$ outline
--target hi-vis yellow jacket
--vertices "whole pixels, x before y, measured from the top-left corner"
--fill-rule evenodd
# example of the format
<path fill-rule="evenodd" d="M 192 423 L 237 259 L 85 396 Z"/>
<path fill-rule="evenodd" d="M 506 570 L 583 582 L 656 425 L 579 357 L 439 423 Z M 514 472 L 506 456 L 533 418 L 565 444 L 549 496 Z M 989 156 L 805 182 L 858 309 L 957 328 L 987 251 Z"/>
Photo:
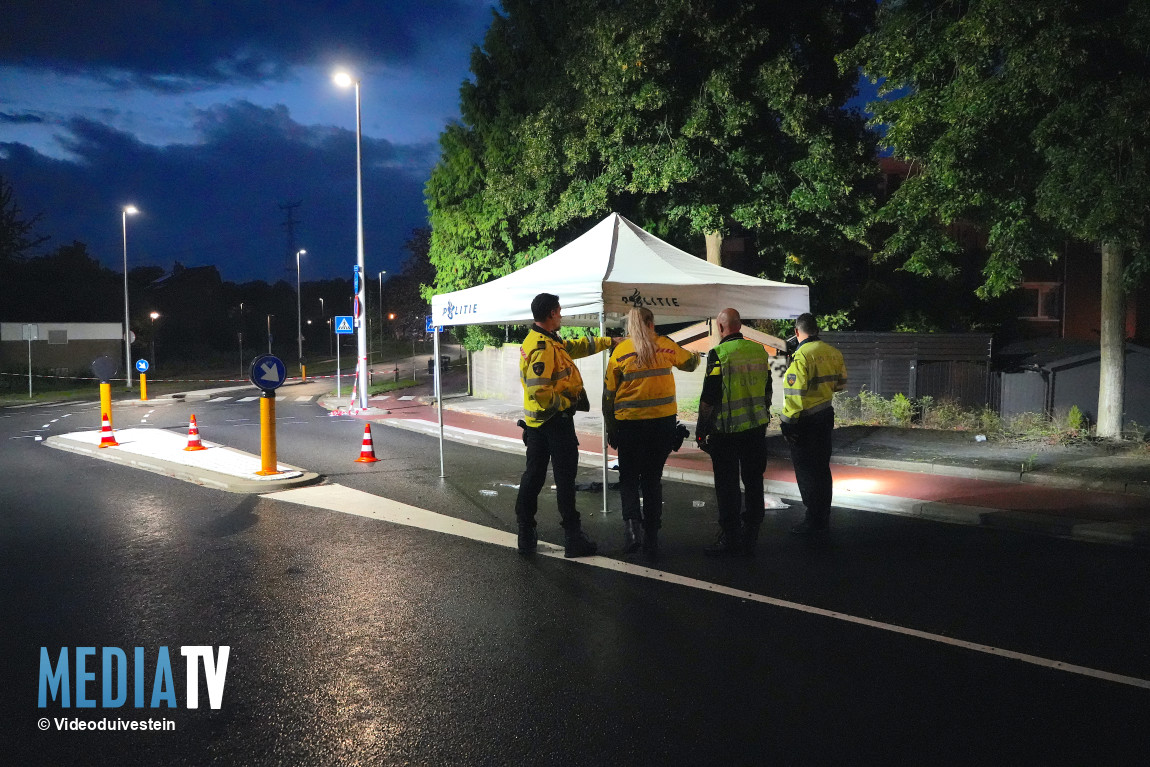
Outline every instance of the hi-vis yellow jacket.
<path fill-rule="evenodd" d="M 583 388 L 582 376 L 572 360 L 611 348 L 612 340 L 605 337 L 565 340 L 536 326 L 532 327 L 521 347 L 520 372 L 524 395 L 525 422 L 530 427 L 538 427 L 559 413 L 574 409 Z"/>
<path fill-rule="evenodd" d="M 687 371 L 696 370 L 700 360 L 699 356 L 684 349 L 672 340 L 659 335 L 656 339 L 656 367 L 644 368 L 640 366 L 633 342 L 628 338 L 619 343 L 612 354 L 606 371 L 603 398 L 603 411 L 609 426 L 612 420 L 641 420 L 675 415 L 677 411 L 675 383 L 671 366 Z"/>
<path fill-rule="evenodd" d="M 804 416 L 809 416 L 831 407 L 834 392 L 845 390 L 847 380 L 847 374 L 842 355 L 837 349 L 816 338 L 811 338 L 799 345 L 785 374 L 784 383 L 784 405 L 781 419 L 782 423 L 792 423 Z"/>

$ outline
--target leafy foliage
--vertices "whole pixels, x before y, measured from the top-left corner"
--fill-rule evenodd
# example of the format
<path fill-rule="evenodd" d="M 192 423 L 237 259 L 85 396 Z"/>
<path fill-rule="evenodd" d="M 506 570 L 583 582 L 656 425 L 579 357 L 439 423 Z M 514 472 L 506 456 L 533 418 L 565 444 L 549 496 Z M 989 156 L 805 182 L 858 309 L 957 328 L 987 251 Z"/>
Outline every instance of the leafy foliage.
<path fill-rule="evenodd" d="M 853 92 L 854 74 L 839 72 L 833 56 L 858 40 L 874 12 L 872 0 L 779 4 L 625 0 L 507 0 L 472 59 L 473 78 L 461 90 L 462 121 L 441 134 L 442 157 L 425 188 L 432 226 L 431 259 L 437 270 L 434 291 L 448 291 L 484 282 L 532 262 L 610 211 L 618 211 L 661 236 L 681 241 L 704 234 L 745 231 L 760 234 L 757 271 L 811 280 L 851 245 L 864 239 L 873 172 L 873 147 L 859 116 L 840 108 Z"/>
<path fill-rule="evenodd" d="M 881 4 L 876 28 L 844 62 L 860 64 L 890 98 L 873 103 L 874 124 L 885 129 L 884 145 L 914 163 L 914 173 L 879 211 L 879 219 L 896 227 L 880 253 L 923 275 L 952 275 L 962 266 L 951 226 L 967 220 L 983 224 L 989 237 L 980 295 L 997 296 L 1014 289 L 1021 278 L 1021 263 L 1033 259 L 1053 259 L 1065 237 L 1116 244 L 1132 256 L 1125 271 L 1128 282 L 1137 281 L 1150 267 L 1150 176 L 1145 143 L 1150 127 L 1150 5 L 1140 0 L 970 0 L 906 0 Z"/>

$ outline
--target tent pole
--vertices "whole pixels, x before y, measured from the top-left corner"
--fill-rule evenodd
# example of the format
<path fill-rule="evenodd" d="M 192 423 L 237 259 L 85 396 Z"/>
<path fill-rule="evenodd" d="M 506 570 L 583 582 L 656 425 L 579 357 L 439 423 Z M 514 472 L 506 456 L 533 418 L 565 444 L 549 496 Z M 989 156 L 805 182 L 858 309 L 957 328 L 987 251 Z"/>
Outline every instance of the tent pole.
<path fill-rule="evenodd" d="M 433 326 L 435 373 L 433 384 L 433 391 L 436 397 L 438 416 L 439 444 L 440 472 L 440 479 L 445 478 L 444 451 L 443 447 L 444 439 L 444 430 L 442 408 L 442 398 L 439 329 Z"/>
<path fill-rule="evenodd" d="M 606 414 L 603 413 L 601 428 L 602 466 L 602 512 L 605 516 L 608 512 L 608 447 L 606 431 Z M 605 336 L 605 320 L 604 313 L 602 310 L 599 315 L 599 328 L 601 337 Z M 607 364 L 607 357 L 611 353 L 605 350 L 601 355 L 602 366 L 604 377 L 604 386 Z"/>

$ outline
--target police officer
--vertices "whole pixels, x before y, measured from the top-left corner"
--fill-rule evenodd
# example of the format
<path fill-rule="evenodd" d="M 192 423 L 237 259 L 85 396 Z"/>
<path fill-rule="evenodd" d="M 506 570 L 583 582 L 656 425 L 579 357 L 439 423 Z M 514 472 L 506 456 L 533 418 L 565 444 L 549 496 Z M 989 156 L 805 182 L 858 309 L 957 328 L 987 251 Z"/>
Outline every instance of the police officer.
<path fill-rule="evenodd" d="M 661 526 L 662 500 L 661 478 L 665 463 L 674 446 L 677 413 L 676 388 L 672 367 L 691 372 L 699 366 L 699 356 L 682 348 L 675 341 L 655 333 L 653 312 L 644 307 L 633 307 L 627 316 L 627 337 L 613 351 L 605 373 L 603 396 L 603 414 L 607 427 L 609 444 L 617 448 L 624 534 L 624 554 L 633 554 L 641 547 L 648 558 L 654 558 L 658 551 L 658 531 Z"/>
<path fill-rule="evenodd" d="M 833 394 L 846 388 L 847 374 L 842 355 L 838 350 L 819 339 L 819 328 L 813 315 L 805 312 L 796 319 L 795 333 L 799 344 L 785 373 L 784 406 L 781 422 L 782 433 L 789 445 L 799 491 L 806 510 L 804 521 L 792 528 L 791 532 L 802 535 L 825 531 L 828 526 L 833 490 L 833 481 L 829 466 L 834 422 Z"/>
<path fill-rule="evenodd" d="M 696 432 L 696 440 L 711 456 L 717 500 L 720 532 L 716 542 L 704 551 L 709 556 L 753 556 L 764 513 L 764 475 L 767 458 L 765 436 L 772 393 L 768 354 L 760 343 L 745 339 L 741 332 L 741 317 L 736 309 L 728 308 L 718 314 L 716 321 L 721 341 L 709 352 Z M 740 477 L 745 492 L 740 493 Z"/>
<path fill-rule="evenodd" d="M 520 372 L 524 395 L 523 440 L 527 448 L 526 469 L 522 476 L 515 509 L 518 526 L 518 549 L 521 554 L 532 554 L 536 551 L 537 539 L 535 519 L 539 494 L 544 484 L 549 461 L 552 466 L 556 488 L 558 508 L 565 533 L 565 556 L 570 558 L 596 554 L 597 546 L 583 534 L 575 500 L 575 481 L 578 465 L 578 443 L 572 418 L 576 410 L 589 410 L 589 404 L 580 373 L 572 360 L 611 348 L 615 340 L 608 338 L 563 340 L 556 334 L 561 326 L 561 308 L 558 296 L 542 292 L 533 299 L 531 307 L 535 322 L 521 347 Z"/>

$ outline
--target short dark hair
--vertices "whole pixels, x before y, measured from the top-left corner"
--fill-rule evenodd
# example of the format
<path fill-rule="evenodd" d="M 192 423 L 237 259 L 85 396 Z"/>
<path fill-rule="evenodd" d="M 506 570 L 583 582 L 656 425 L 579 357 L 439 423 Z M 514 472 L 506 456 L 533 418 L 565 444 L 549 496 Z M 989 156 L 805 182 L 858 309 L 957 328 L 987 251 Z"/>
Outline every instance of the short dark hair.
<path fill-rule="evenodd" d="M 814 315 L 808 312 L 800 315 L 796 318 L 795 323 L 796 328 L 808 336 L 816 336 L 819 332 L 819 327 Z"/>
<path fill-rule="evenodd" d="M 531 309 L 533 317 L 536 322 L 541 322 L 547 320 L 555 309 L 560 308 L 560 302 L 558 296 L 548 293 L 540 293 L 531 301 Z"/>

